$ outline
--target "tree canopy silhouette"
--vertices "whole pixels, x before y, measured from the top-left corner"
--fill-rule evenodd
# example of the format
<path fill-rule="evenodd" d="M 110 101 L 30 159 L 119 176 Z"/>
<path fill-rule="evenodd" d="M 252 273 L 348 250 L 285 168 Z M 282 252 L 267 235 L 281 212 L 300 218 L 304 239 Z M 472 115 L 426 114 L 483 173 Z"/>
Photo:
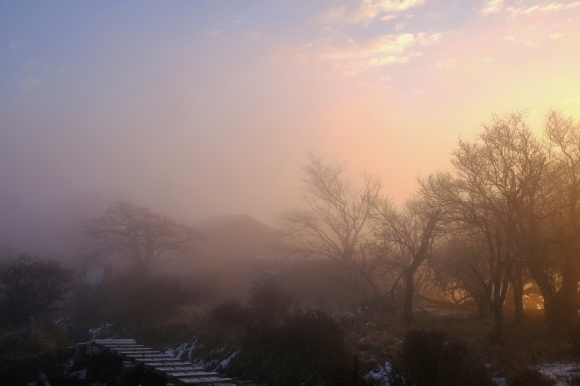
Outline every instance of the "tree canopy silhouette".
<path fill-rule="evenodd" d="M 38 318 L 46 315 L 51 312 L 61 308 L 63 300 L 70 289 L 74 274 L 73 270 L 64 266 L 58 261 L 51 259 L 43 259 L 28 255 L 19 255 L 21 256 L 6 259 L 0 262 L 0 318 L 12 325 L 18 325 L 23 323 L 30 317 Z"/>
<path fill-rule="evenodd" d="M 180 223 L 169 217 L 152 212 L 149 208 L 126 202 L 118 202 L 110 205 L 101 216 L 88 222 L 85 227 L 83 232 L 91 241 L 89 248 L 91 256 L 114 256 L 123 260 L 137 271 L 144 273 L 150 273 L 152 269 L 162 261 L 174 258 L 192 258 L 195 254 L 195 248 L 202 238 L 200 233 L 192 227 L 186 224 Z"/>
<path fill-rule="evenodd" d="M 285 229 L 283 239 L 286 256 L 306 258 L 323 258 L 332 262 L 337 271 L 337 278 L 346 286 L 364 298 L 368 290 L 378 296 L 379 294 L 372 277 L 376 270 L 370 266 L 365 249 L 372 236 L 368 226 L 379 199 L 381 183 L 378 177 L 363 174 L 361 188 L 355 188 L 350 180 L 344 176 L 345 166 L 341 164 L 326 164 L 321 156 L 308 154 L 308 164 L 303 167 L 306 176 L 302 180 L 305 185 L 301 202 L 307 207 L 302 210 L 291 210 L 284 213 Z"/>

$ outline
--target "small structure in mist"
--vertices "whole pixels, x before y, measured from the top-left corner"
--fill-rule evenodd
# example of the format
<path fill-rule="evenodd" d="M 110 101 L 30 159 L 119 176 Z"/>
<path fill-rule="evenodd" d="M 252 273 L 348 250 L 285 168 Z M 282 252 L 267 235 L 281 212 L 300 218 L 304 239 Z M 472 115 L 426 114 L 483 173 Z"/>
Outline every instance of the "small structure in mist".
<path fill-rule="evenodd" d="M 86 266 L 85 273 L 84 282 L 91 286 L 96 286 L 100 285 L 107 280 L 110 275 L 111 271 L 111 265 L 105 266 L 93 264 L 89 264 Z"/>

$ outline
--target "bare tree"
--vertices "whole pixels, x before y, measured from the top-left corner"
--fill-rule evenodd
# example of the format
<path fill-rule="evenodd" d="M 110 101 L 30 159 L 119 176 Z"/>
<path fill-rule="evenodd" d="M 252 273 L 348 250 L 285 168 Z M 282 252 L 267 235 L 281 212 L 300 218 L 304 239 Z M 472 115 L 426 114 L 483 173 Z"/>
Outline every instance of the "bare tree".
<path fill-rule="evenodd" d="M 285 230 L 283 238 L 283 248 L 287 257 L 312 258 L 323 258 L 332 261 L 337 269 L 338 278 L 352 290 L 365 297 L 368 289 L 376 295 L 380 292 L 373 279 L 376 268 L 371 262 L 370 253 L 367 248 L 370 235 L 368 228 L 368 222 L 379 198 L 380 182 L 378 178 L 363 174 L 362 188 L 355 188 L 350 180 L 343 175 L 346 167 L 342 164 L 326 164 L 321 156 L 309 154 L 307 165 L 303 167 L 305 174 L 303 180 L 305 187 L 301 201 L 307 208 L 303 210 L 291 210 L 284 213 Z"/>
<path fill-rule="evenodd" d="M 118 202 L 109 206 L 100 217 L 88 222 L 84 229 L 84 233 L 92 242 L 89 246 L 90 253 L 95 256 L 116 256 L 128 263 L 137 271 L 147 274 L 161 261 L 173 258 L 190 258 L 194 256 L 196 246 L 201 239 L 200 233 L 190 226 L 180 223 L 173 219 L 153 212 L 148 208 L 125 202 Z"/>
<path fill-rule="evenodd" d="M 386 240 L 394 252 L 390 254 L 392 261 L 397 262 L 401 273 L 398 280 L 393 284 L 393 288 L 402 277 L 404 281 L 403 316 L 405 320 L 412 321 L 412 305 L 415 285 L 414 281 L 416 272 L 424 261 L 430 258 L 437 225 L 442 216 L 442 210 L 428 206 L 426 201 L 416 199 L 408 202 L 402 211 L 396 210 L 389 201 L 382 200 L 375 217 L 378 224 L 375 235 L 379 239 Z"/>
<path fill-rule="evenodd" d="M 549 155 L 552 161 L 550 172 L 543 185 L 542 195 L 537 200 L 537 208 L 528 222 L 527 235 L 528 245 L 532 247 L 533 258 L 530 262 L 530 270 L 543 295 L 547 324 L 549 329 L 554 330 L 571 326 L 577 319 L 577 313 L 580 308 L 580 301 L 578 293 L 578 283 L 580 279 L 580 121 L 565 117 L 561 111 L 548 111 L 544 125 L 544 133 Z"/>
<path fill-rule="evenodd" d="M 490 290 L 488 299 L 492 322 L 490 341 L 496 344 L 502 340 L 503 306 L 510 282 L 514 288 L 514 298 L 516 305 L 516 321 L 521 317 L 523 288 L 522 271 L 526 261 L 519 248 L 518 227 L 520 219 L 526 213 L 545 170 L 546 158 L 537 141 L 523 120 L 523 115 L 519 113 L 511 113 L 501 117 L 494 115 L 492 125 L 483 125 L 483 131 L 478 137 L 478 141 L 472 143 L 460 140 L 457 148 L 453 152 L 452 162 L 456 173 L 455 177 L 447 175 L 433 176 L 424 182 L 424 187 L 431 200 L 447 208 L 449 220 L 462 225 L 475 235 L 484 239 L 486 243 Z"/>
<path fill-rule="evenodd" d="M 44 259 L 27 255 L 21 255 L 17 257 L 6 259 L 0 262 L 0 312 L 1 318 L 14 325 L 22 324 L 30 317 L 38 318 L 46 315 L 51 312 L 62 308 L 64 299 L 70 288 L 74 275 L 74 271 L 64 266 L 58 261 L 51 259 Z"/>
<path fill-rule="evenodd" d="M 446 299 L 450 299 L 457 304 L 466 304 L 470 301 L 474 301 L 477 311 L 477 317 L 482 318 L 490 317 L 488 300 L 491 295 L 491 288 L 488 269 L 486 262 L 486 252 L 485 239 L 469 234 L 457 226 L 456 228 L 448 228 L 443 241 L 439 243 L 437 250 L 432 261 L 433 276 L 432 280 L 441 291 Z"/>

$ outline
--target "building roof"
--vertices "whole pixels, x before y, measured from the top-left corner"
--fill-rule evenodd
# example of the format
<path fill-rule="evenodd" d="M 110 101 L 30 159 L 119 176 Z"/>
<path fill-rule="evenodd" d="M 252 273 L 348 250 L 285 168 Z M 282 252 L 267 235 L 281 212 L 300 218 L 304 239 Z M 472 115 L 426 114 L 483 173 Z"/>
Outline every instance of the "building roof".
<path fill-rule="evenodd" d="M 277 230 L 262 222 L 246 214 L 241 214 L 237 215 L 216 215 L 195 224 L 195 227 L 203 233 L 210 234 L 221 230 L 225 228 L 244 226 L 250 226 L 260 228 L 267 232 L 278 233 Z"/>
<path fill-rule="evenodd" d="M 245 257 L 261 255 L 271 255 L 271 247 L 278 243 L 280 239 L 281 233 L 272 227 L 257 220 L 248 215 L 224 215 L 220 216 L 214 216 L 195 225 L 206 237 L 204 244 L 204 252 L 207 256 L 224 257 Z"/>

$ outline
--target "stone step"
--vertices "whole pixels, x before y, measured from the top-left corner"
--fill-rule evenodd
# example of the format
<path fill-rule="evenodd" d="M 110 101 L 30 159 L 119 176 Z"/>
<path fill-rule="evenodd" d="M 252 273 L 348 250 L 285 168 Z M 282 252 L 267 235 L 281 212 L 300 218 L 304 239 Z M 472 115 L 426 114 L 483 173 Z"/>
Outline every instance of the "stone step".
<path fill-rule="evenodd" d="M 221 385 L 229 383 L 233 383 L 233 380 L 229 378 L 206 377 L 194 378 L 189 378 L 186 377 L 182 378 L 176 378 L 181 382 L 187 385 Z"/>

